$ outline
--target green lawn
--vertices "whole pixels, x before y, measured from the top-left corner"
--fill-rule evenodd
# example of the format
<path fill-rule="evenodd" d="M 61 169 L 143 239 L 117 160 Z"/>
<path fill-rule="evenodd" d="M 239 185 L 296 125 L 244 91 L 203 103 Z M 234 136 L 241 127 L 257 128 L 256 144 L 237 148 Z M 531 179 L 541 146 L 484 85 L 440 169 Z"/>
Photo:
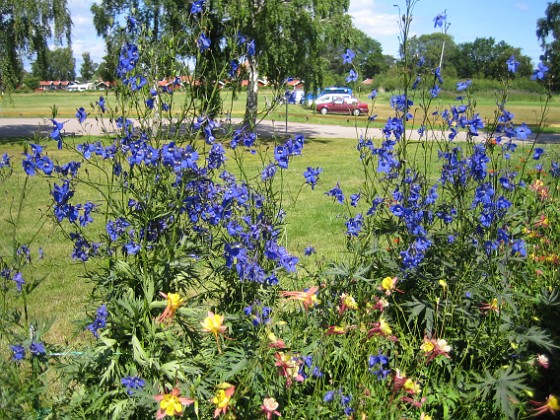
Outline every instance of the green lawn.
<path fill-rule="evenodd" d="M 94 91 L 96 92 L 52 92 L 30 93 L 16 93 L 8 97 L 4 97 L 0 103 L 0 118 L 15 117 L 28 117 L 51 118 L 53 105 L 57 107 L 57 115 L 62 118 L 73 118 L 77 108 L 84 107 L 87 112 L 92 112 L 94 106 L 100 95 L 105 95 L 109 104 L 116 104 L 115 92 Z M 331 115 L 323 116 L 302 105 L 289 105 L 287 109 L 289 121 L 353 126 L 355 120 L 343 115 Z M 538 96 L 532 95 L 529 100 L 523 96 L 507 104 L 507 109 L 515 115 L 515 121 L 519 123 L 524 122 L 531 125 L 538 123 L 538 117 L 541 113 L 541 104 Z M 372 109 L 371 100 L 367 98 L 368 92 L 361 92 L 356 95 L 360 100 L 370 103 L 370 114 L 378 114 L 376 126 L 381 128 L 385 121 L 394 114 L 389 105 L 390 93 L 381 93 Z M 244 92 L 238 94 L 233 102 L 231 91 L 225 88 L 221 93 L 224 104 L 224 110 L 232 109 L 231 116 L 239 118 L 243 116 L 246 97 Z M 286 106 L 282 105 L 265 115 L 264 108 L 266 102 L 271 100 L 272 92 L 268 89 L 262 89 L 259 95 L 259 107 L 263 112 L 261 116 L 281 122 L 285 121 L 286 115 Z M 493 95 L 488 94 L 477 99 L 477 110 L 486 121 L 491 121 L 495 120 L 496 101 Z M 552 99 L 546 121 L 547 127 L 560 129 L 560 98 L 557 96 Z M 447 94 L 431 102 L 431 109 L 443 110 L 451 104 L 458 104 Z M 185 92 L 175 92 L 173 109 L 178 113 L 185 102 L 186 96 Z M 411 110 L 418 124 L 421 117 L 421 110 L 414 106 Z M 413 98 L 417 106 L 420 99 Z"/>

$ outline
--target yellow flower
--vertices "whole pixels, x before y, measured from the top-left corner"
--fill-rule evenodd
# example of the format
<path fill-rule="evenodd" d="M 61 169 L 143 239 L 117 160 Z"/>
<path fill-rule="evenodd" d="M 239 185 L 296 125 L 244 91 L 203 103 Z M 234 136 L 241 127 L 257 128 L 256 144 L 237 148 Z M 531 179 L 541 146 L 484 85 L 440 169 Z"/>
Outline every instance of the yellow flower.
<path fill-rule="evenodd" d="M 176 414 L 181 414 L 183 410 L 182 405 L 178 397 L 170 394 L 166 394 L 160 402 L 159 407 L 164 411 L 167 416 L 172 416 Z"/>
<path fill-rule="evenodd" d="M 214 417 L 217 417 L 221 414 L 225 414 L 228 408 L 231 398 L 235 391 L 235 386 L 232 385 L 226 382 L 224 382 L 218 385 L 218 389 L 215 395 L 212 399 L 211 402 L 217 406 L 214 413 Z"/>
<path fill-rule="evenodd" d="M 560 404 L 558 398 L 554 395 L 549 395 L 544 403 L 540 403 L 532 401 L 530 402 L 537 406 L 533 411 L 533 415 L 536 416 L 547 413 L 554 415 L 560 410 Z"/>
<path fill-rule="evenodd" d="M 155 400 L 159 402 L 158 406 L 158 410 L 156 414 L 156 419 L 161 419 L 167 416 L 174 416 L 183 414 L 183 405 L 188 405 L 192 404 L 195 400 L 180 396 L 180 390 L 177 388 L 173 388 L 172 392 L 165 394 L 161 394 L 154 396 Z"/>
<path fill-rule="evenodd" d="M 381 332 L 385 335 L 390 335 L 392 334 L 392 330 L 390 326 L 385 320 L 383 317 L 380 317 L 379 322 L 379 328 Z"/>
<path fill-rule="evenodd" d="M 404 382 L 403 388 L 407 391 L 412 394 L 416 394 L 420 393 L 421 389 L 420 385 L 416 382 L 409 378 L 410 379 L 406 379 L 405 384 Z"/>
<path fill-rule="evenodd" d="M 164 311 L 158 318 L 158 322 L 171 322 L 177 310 L 182 304 L 184 300 L 179 294 L 175 293 L 170 293 L 166 294 L 164 293 L 160 293 L 167 301 L 167 305 Z"/>
<path fill-rule="evenodd" d="M 424 340 L 424 341 L 420 348 L 423 351 L 426 353 L 431 353 L 435 348 L 435 346 L 433 342 L 429 340 L 425 339 Z"/>
<path fill-rule="evenodd" d="M 381 282 L 381 287 L 380 285 L 379 290 L 384 291 L 387 296 L 389 296 L 394 292 L 392 291 L 397 290 L 396 287 L 398 280 L 396 277 L 385 277 Z"/>
<path fill-rule="evenodd" d="M 209 311 L 206 318 L 201 323 L 202 327 L 202 331 L 209 332 L 213 333 L 216 339 L 219 333 L 224 333 L 227 327 L 223 324 L 224 316 L 222 315 L 215 314 Z"/>
<path fill-rule="evenodd" d="M 358 305 L 355 300 L 351 295 L 342 294 L 341 296 L 343 304 L 347 307 L 351 309 L 357 310 L 358 309 Z"/>

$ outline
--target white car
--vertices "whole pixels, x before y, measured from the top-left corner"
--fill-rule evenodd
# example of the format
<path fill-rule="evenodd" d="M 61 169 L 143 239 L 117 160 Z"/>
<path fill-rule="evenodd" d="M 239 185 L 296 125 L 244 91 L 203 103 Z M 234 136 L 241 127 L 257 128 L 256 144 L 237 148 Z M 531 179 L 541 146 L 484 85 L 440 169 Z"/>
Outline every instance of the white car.
<path fill-rule="evenodd" d="M 315 106 L 319 105 L 333 102 L 339 100 L 341 100 L 346 103 L 355 103 L 359 101 L 348 94 L 327 94 L 321 96 L 314 101 Z"/>

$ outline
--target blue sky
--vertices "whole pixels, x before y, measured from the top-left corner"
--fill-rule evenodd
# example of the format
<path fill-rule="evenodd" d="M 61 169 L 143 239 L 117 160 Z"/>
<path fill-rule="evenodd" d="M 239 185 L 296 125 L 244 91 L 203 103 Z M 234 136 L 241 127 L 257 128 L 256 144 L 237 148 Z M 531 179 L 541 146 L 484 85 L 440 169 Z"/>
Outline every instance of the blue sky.
<path fill-rule="evenodd" d="M 451 0 L 419 0 L 415 8 L 411 29 L 413 35 L 420 35 L 434 32 L 433 17 L 446 10 L 450 26 L 448 32 L 454 39 L 456 43 L 470 42 L 479 37 L 494 37 L 497 42 L 504 41 L 511 45 L 522 49 L 522 53 L 530 57 L 536 66 L 541 50 L 535 34 L 537 19 L 543 17 L 548 0 L 469 0 L 465 1 Z M 355 26 L 381 43 L 385 54 L 397 56 L 399 43 L 398 8 L 393 5 L 397 4 L 404 10 L 404 0 L 350 0 L 350 10 Z M 89 0 L 69 0 L 68 3 L 74 25 L 72 31 L 73 49 L 77 64 L 77 74 L 81 65 L 83 52 L 89 52 L 94 62 L 100 62 L 104 54 L 104 41 L 97 37 L 93 26 L 90 8 L 94 1 Z"/>
<path fill-rule="evenodd" d="M 535 34 L 537 19 L 544 17 L 548 0 L 468 0 L 464 1 L 452 0 L 419 0 L 415 5 L 411 27 L 412 35 L 421 35 L 435 32 L 433 18 L 446 9 L 447 19 L 450 24 L 448 32 L 457 44 L 474 41 L 478 37 L 483 38 L 494 37 L 497 43 L 502 40 L 511 45 L 522 49 L 522 53 L 530 57 L 536 66 L 542 51 Z M 404 0 L 350 0 L 350 13 L 353 17 L 355 26 L 383 44 L 383 53 L 398 56 L 399 17 L 398 8 L 393 5 L 398 4 L 404 12 Z"/>

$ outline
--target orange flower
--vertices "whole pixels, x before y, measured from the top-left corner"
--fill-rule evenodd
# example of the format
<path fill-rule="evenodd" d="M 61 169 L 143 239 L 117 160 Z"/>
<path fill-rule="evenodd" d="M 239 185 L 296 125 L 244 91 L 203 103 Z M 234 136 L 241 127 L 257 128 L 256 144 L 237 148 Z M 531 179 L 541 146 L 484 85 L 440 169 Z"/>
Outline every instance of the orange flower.
<path fill-rule="evenodd" d="M 266 416 L 267 420 L 271 420 L 273 415 L 281 416 L 281 414 L 277 409 L 279 405 L 277 401 L 273 398 L 265 398 L 263 399 L 263 403 L 261 406 L 262 411 L 266 412 Z"/>
<path fill-rule="evenodd" d="M 310 307 L 314 306 L 320 303 L 317 297 L 317 292 L 319 289 L 319 287 L 315 286 L 310 288 L 303 291 L 282 291 L 281 294 L 283 297 L 287 297 L 291 300 L 296 300 L 302 302 L 303 305 L 306 311 L 308 311 Z"/>
<path fill-rule="evenodd" d="M 217 385 L 218 389 L 216 393 L 211 402 L 217 406 L 214 412 L 214 418 L 218 417 L 220 414 L 224 414 L 227 412 L 231 398 L 235 391 L 235 386 L 232 385 L 226 382 Z"/>
<path fill-rule="evenodd" d="M 180 297 L 180 295 L 176 293 L 169 293 L 167 294 L 160 292 L 161 296 L 167 299 L 167 305 L 164 311 L 157 319 L 158 322 L 162 322 L 171 323 L 177 310 L 181 305 L 184 301 L 184 299 Z"/>
<path fill-rule="evenodd" d="M 159 402 L 158 406 L 158 410 L 156 414 L 156 419 L 161 419 L 167 416 L 174 416 L 176 415 L 181 416 L 183 413 L 183 405 L 188 406 L 194 402 L 195 400 L 180 396 L 180 390 L 176 387 L 169 393 L 165 394 L 161 394 L 154 396 L 155 400 Z"/>
<path fill-rule="evenodd" d="M 557 397 L 551 394 L 547 398 L 545 402 L 541 403 L 534 401 L 529 401 L 537 407 L 533 411 L 534 416 L 538 416 L 544 414 L 548 412 L 554 415 L 560 410 L 560 404 Z"/>

